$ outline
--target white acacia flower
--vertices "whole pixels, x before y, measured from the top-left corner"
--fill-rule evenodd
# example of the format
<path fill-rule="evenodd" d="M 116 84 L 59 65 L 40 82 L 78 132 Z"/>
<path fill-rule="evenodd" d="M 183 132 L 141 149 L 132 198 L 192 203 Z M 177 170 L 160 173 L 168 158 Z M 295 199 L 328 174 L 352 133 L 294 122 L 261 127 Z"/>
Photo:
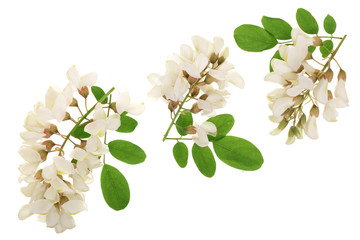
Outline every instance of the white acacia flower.
<path fill-rule="evenodd" d="M 268 73 L 265 77 L 265 81 L 277 83 L 281 85 L 285 85 L 288 83 L 287 80 L 294 80 L 298 77 L 296 73 L 294 73 L 291 67 L 284 61 L 275 58 L 271 60 L 271 65 L 273 69 L 273 72 Z"/>
<path fill-rule="evenodd" d="M 316 117 L 311 115 L 310 116 L 306 122 L 304 127 L 304 131 L 307 136 L 312 139 L 317 139 L 319 137 L 318 132 L 316 120 Z"/>
<path fill-rule="evenodd" d="M 205 100 L 200 99 L 197 101 L 198 105 L 199 108 L 203 110 L 202 114 L 210 116 L 215 114 L 214 110 L 217 109 L 224 107 L 226 105 L 226 101 L 225 96 L 229 95 L 229 93 L 225 90 L 218 90 L 209 85 L 204 85 L 206 86 L 201 87 L 201 89 L 207 96 Z"/>
<path fill-rule="evenodd" d="M 304 61 L 308 53 L 308 47 L 313 44 L 314 39 L 308 36 L 298 28 L 294 28 L 291 33 L 292 37 L 292 40 L 294 44 L 293 46 L 282 45 L 279 49 L 279 51 L 280 55 L 291 68 L 292 70 L 296 72 L 300 67 Z"/>
<path fill-rule="evenodd" d="M 301 75 L 302 76 L 298 76 L 297 80 L 293 82 L 291 87 L 286 91 L 287 95 L 294 97 L 298 96 L 304 90 L 313 90 L 314 86 L 314 85 L 313 81 L 309 78 Z"/>
<path fill-rule="evenodd" d="M 130 96 L 127 90 L 125 89 L 123 89 L 119 91 L 119 95 L 116 101 L 116 109 L 118 114 L 122 114 L 125 111 L 131 114 L 136 115 L 142 114 L 145 108 L 144 105 L 144 103 L 131 103 L 130 100 Z"/>
<path fill-rule="evenodd" d="M 323 104 L 326 104 L 328 101 L 328 80 L 324 78 L 321 78 L 319 81 L 319 82 L 315 88 L 314 88 L 313 92 L 314 96 L 317 100 L 319 102 Z"/>
<path fill-rule="evenodd" d="M 335 97 L 341 99 L 343 99 L 347 104 L 349 101 L 346 90 L 345 85 L 345 80 L 340 78 L 337 83 L 336 87 L 335 88 Z"/>
<path fill-rule="evenodd" d="M 211 42 L 200 36 L 196 36 L 196 35 L 192 37 L 192 41 L 195 48 L 198 53 L 201 53 L 204 54 L 208 59 L 212 53 L 214 49 L 214 45 Z"/>
<path fill-rule="evenodd" d="M 97 74 L 94 72 L 89 73 L 80 77 L 75 65 L 71 67 L 70 67 L 67 72 L 67 77 L 70 82 L 71 86 L 75 89 L 81 89 L 82 87 L 89 86 L 93 86 L 97 80 Z"/>
<path fill-rule="evenodd" d="M 53 159 L 53 164 L 50 165 L 43 168 L 42 173 L 42 175 L 45 181 L 50 182 L 58 176 L 56 175 L 73 174 L 74 172 L 74 167 L 72 163 L 68 161 L 63 157 L 59 156 L 54 156 Z"/>
<path fill-rule="evenodd" d="M 47 118 L 51 119 L 55 118 L 58 122 L 60 122 L 64 119 L 66 112 L 66 108 L 68 107 L 72 100 L 72 94 L 73 92 L 68 90 L 68 88 L 66 88 L 62 91 L 54 87 L 50 87 L 47 92 L 46 94 L 45 101 L 45 106 L 49 111 L 47 117 Z M 44 116 L 46 112 L 47 111 L 43 111 Z"/>
<path fill-rule="evenodd" d="M 294 101 L 292 97 L 280 97 L 282 98 L 278 98 L 273 104 L 271 108 L 272 111 L 274 116 L 276 117 L 280 117 L 287 109 L 294 105 Z"/>
<path fill-rule="evenodd" d="M 201 147 L 205 147 L 209 145 L 208 135 L 214 136 L 215 138 L 217 131 L 215 124 L 214 124 L 210 122 L 206 121 L 200 125 L 196 124 L 197 123 L 194 124 L 196 132 L 196 134 L 194 134 L 192 138 L 195 143 L 199 146 Z"/>
<path fill-rule="evenodd" d="M 85 149 L 87 152 L 99 157 L 105 154 L 109 151 L 108 147 L 102 142 L 98 136 L 90 136 L 92 137 L 88 138 L 87 143 L 85 147 Z"/>
<path fill-rule="evenodd" d="M 71 229 L 75 227 L 75 223 L 72 215 L 76 214 L 87 209 L 85 202 L 81 200 L 69 200 L 61 205 L 60 208 L 55 207 L 54 203 L 46 199 L 40 199 L 22 207 L 19 212 L 19 219 L 23 220 L 24 219 L 34 214 L 46 215 L 46 222 L 47 226 L 51 228 L 55 228 L 55 231 L 58 233 L 65 231 L 67 229 Z"/>
<path fill-rule="evenodd" d="M 113 114 L 108 117 L 106 113 L 102 107 L 101 103 L 97 103 L 94 110 L 93 115 L 93 119 L 94 121 L 89 123 L 85 126 L 84 131 L 90 133 L 88 134 L 95 135 L 101 137 L 104 135 L 107 130 L 115 130 L 119 128 L 120 124 L 120 115 L 116 113 L 117 114 Z"/>
<path fill-rule="evenodd" d="M 188 89 L 189 85 L 188 81 L 183 76 L 182 70 L 178 63 L 172 60 L 168 60 L 166 63 L 166 72 L 164 75 L 154 74 L 149 75 L 148 78 L 151 84 L 153 84 L 153 88 L 148 94 L 148 96 L 153 98 L 164 97 L 167 99 L 174 101 L 178 101 L 183 99 L 185 94 Z"/>
<path fill-rule="evenodd" d="M 28 146 L 22 146 L 18 152 L 21 156 L 26 162 L 27 163 L 20 164 L 19 169 L 22 174 L 26 176 L 30 176 L 34 175 L 34 174 L 42 160 L 40 155 L 39 152 L 32 148 Z"/>
<path fill-rule="evenodd" d="M 206 67 L 208 65 L 209 61 L 208 57 L 201 53 L 197 55 L 194 61 L 195 62 L 190 63 L 188 62 L 184 62 L 180 63 L 180 65 L 181 69 L 185 71 L 191 76 L 195 78 L 201 78 L 202 76 L 201 74 Z"/>
<path fill-rule="evenodd" d="M 96 156 L 85 150 L 81 148 L 75 147 L 70 154 L 70 157 L 76 160 L 77 160 L 77 172 L 81 175 L 84 180 L 85 180 L 89 179 L 86 176 L 90 173 L 92 169 L 97 168 L 102 166 L 102 164 L 98 156 Z M 90 144 L 92 144 L 91 141 Z"/>
<path fill-rule="evenodd" d="M 336 98 L 330 100 L 325 104 L 324 109 L 323 115 L 324 119 L 330 122 L 336 122 L 337 120 L 338 113 L 336 109 L 337 108 L 343 108 L 348 106 L 347 102 L 342 98 Z"/>

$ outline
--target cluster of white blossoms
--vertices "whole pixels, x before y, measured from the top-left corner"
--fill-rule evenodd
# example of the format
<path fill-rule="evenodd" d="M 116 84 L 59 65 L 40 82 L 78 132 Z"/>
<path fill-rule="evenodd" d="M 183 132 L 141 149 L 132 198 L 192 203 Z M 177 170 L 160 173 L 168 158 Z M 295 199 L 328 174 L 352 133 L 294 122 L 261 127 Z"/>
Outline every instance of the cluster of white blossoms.
<path fill-rule="evenodd" d="M 340 68 L 334 92 L 329 89 L 331 83 L 333 79 L 333 72 L 330 67 L 331 60 L 333 60 L 334 53 L 330 51 L 330 57 L 320 71 L 308 63 L 314 58 L 309 51 L 309 46 L 317 46 L 321 45 L 321 40 L 317 37 L 309 37 L 299 29 L 296 28 L 291 31 L 293 45 L 281 45 L 279 49 L 280 56 L 285 60 L 273 59 L 271 63 L 273 71 L 265 76 L 265 81 L 275 82 L 283 86 L 280 88 L 276 89 L 268 94 L 269 106 L 273 114 L 270 116 L 270 120 L 274 122 L 279 123 L 278 127 L 271 132 L 272 135 L 278 135 L 292 120 L 292 125 L 289 130 L 287 144 L 292 144 L 296 138 L 301 139 L 303 136 L 303 131 L 310 139 L 318 139 L 318 133 L 316 120 L 320 115 L 319 104 L 324 104 L 323 113 L 324 119 L 330 122 L 335 122 L 338 115 L 337 108 L 342 108 L 347 107 L 349 102 L 345 88 L 346 76 L 345 72 Z M 304 111 L 304 106 L 308 103 L 312 104 L 309 113 L 309 117 L 307 117 Z"/>
<path fill-rule="evenodd" d="M 117 130 L 120 125 L 120 114 L 126 111 L 133 114 L 140 114 L 144 109 L 144 104 L 131 104 L 129 94 L 125 91 L 121 91 L 115 104 L 107 103 L 105 107 L 99 102 L 91 109 L 87 110 L 87 114 L 83 115 L 77 101 L 73 96 L 76 91 L 86 100 L 89 94 L 89 87 L 93 86 L 97 79 L 97 73 L 90 73 L 81 77 L 74 65 L 66 72 L 69 83 L 63 91 L 50 86 L 46 94 L 45 103 L 41 102 L 35 105 L 34 110 L 28 113 L 24 125 L 25 131 L 20 134 L 24 141 L 19 151 L 20 156 L 26 161 L 18 167 L 21 173 L 19 181 L 27 184 L 20 190 L 25 196 L 30 198 L 29 203 L 21 208 L 18 215 L 19 219 L 23 220 L 34 214 L 38 214 L 46 223 L 47 227 L 54 228 L 58 234 L 68 229 L 72 229 L 76 226 L 72 215 L 87 209 L 83 193 L 89 190 L 88 184 L 93 181 L 92 170 L 103 165 L 100 158 L 108 152 L 108 148 L 102 139 L 107 130 Z M 85 138 L 75 137 L 71 134 L 75 128 L 81 126 L 79 122 L 73 119 L 68 111 L 68 107 L 74 109 L 78 108 L 80 116 L 78 119 L 87 120 L 84 124 L 84 132 L 90 136 Z M 73 121 L 75 126 L 67 136 L 60 132 L 61 122 Z M 66 142 L 71 142 L 73 147 L 67 158 L 65 155 L 64 147 Z M 86 117 L 93 109 L 92 120 Z M 114 114 L 109 115 L 109 109 L 114 109 Z M 104 108 L 108 108 L 106 113 Z"/>
<path fill-rule="evenodd" d="M 215 110 L 224 107 L 229 93 L 226 89 L 230 83 L 240 88 L 244 88 L 244 81 L 240 74 L 234 71 L 234 65 L 228 62 L 229 50 L 227 47 L 223 49 L 224 41 L 221 37 L 214 37 L 213 42 L 207 40 L 199 36 L 193 36 L 192 41 L 195 49 L 188 45 L 184 44 L 180 46 L 180 54 L 172 54 L 166 64 L 166 71 L 164 75 L 156 74 L 149 75 L 148 78 L 153 87 L 148 96 L 152 98 L 161 98 L 168 103 L 168 107 L 172 114 L 173 119 L 178 117 L 178 114 L 187 111 L 196 114 L 200 112 L 204 115 L 208 116 L 212 116 L 216 115 Z M 216 128 L 214 123 L 206 122 L 200 125 L 195 123 L 186 130 L 188 134 L 193 134 L 193 139 L 199 146 L 203 147 L 208 145 L 208 140 L 207 135 L 216 135 Z M 184 103 L 194 100 L 192 107 L 188 109 L 184 109 Z"/>

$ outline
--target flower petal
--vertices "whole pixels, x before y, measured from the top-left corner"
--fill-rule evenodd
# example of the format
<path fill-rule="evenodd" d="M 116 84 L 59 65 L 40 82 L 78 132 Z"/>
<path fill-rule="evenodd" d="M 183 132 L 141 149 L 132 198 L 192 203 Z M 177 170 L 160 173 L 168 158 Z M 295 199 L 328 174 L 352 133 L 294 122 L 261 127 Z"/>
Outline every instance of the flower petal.
<path fill-rule="evenodd" d="M 116 101 L 116 109 L 119 114 L 123 113 L 126 110 L 130 103 L 130 98 L 129 94 L 127 90 L 123 89 L 123 90 L 119 92 L 119 95 Z"/>
<path fill-rule="evenodd" d="M 49 211 L 46 217 L 46 221 L 47 227 L 54 228 L 58 223 L 60 219 L 60 216 L 56 207 L 53 206 Z"/>
<path fill-rule="evenodd" d="M 41 199 L 33 202 L 29 205 L 29 210 L 31 213 L 42 214 L 47 214 L 52 206 L 53 206 L 53 203 L 45 199 Z"/>
<path fill-rule="evenodd" d="M 129 113 L 133 115 L 139 115 L 143 113 L 145 109 L 145 107 L 144 103 L 133 103 L 129 104 L 126 110 Z"/>
<path fill-rule="evenodd" d="M 18 215 L 19 220 L 24 220 L 33 214 L 30 210 L 29 207 L 28 203 L 27 205 L 25 205 L 19 210 Z"/>
<path fill-rule="evenodd" d="M 64 209 L 67 214 L 69 214 L 73 215 L 85 210 L 87 210 L 87 207 L 84 201 L 80 200 L 70 200 L 62 205 L 62 209 Z"/>
<path fill-rule="evenodd" d="M 62 175 L 63 174 L 73 174 L 74 172 L 74 168 L 73 164 L 69 161 L 68 161 L 64 158 L 60 156 L 56 156 L 52 159 L 54 160 L 54 164 L 57 170 L 57 173 Z"/>
<path fill-rule="evenodd" d="M 80 78 L 80 86 L 77 88 L 81 88 L 85 86 L 93 86 L 97 80 L 98 77 L 97 74 L 98 73 L 92 72 L 90 73 L 89 73 L 81 77 Z"/>

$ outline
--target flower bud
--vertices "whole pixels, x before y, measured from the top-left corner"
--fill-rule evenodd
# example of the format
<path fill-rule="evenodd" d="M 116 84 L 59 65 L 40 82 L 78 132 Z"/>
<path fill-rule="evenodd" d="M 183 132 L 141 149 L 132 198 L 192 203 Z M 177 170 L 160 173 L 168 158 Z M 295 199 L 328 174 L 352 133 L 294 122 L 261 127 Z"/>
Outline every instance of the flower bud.
<path fill-rule="evenodd" d="M 289 145 L 293 143 L 294 143 L 295 139 L 295 134 L 293 125 L 289 130 L 288 134 L 288 138 L 286 142 L 287 145 Z"/>
<path fill-rule="evenodd" d="M 74 98 L 73 97 L 72 101 L 69 106 L 72 107 L 77 107 L 78 105 L 78 101 Z"/>
<path fill-rule="evenodd" d="M 41 144 L 45 146 L 47 151 L 51 151 L 51 150 L 55 144 L 52 140 L 47 140 L 41 143 Z"/>
<path fill-rule="evenodd" d="M 111 102 L 109 105 L 110 109 L 114 110 L 113 111 L 117 113 L 116 102 Z"/>
<path fill-rule="evenodd" d="M 210 61 L 213 65 L 218 59 L 218 55 L 216 53 L 212 53 L 210 57 Z"/>
<path fill-rule="evenodd" d="M 304 114 L 302 114 L 300 118 L 299 123 L 301 127 L 305 126 L 306 120 L 306 115 Z"/>
<path fill-rule="evenodd" d="M 302 104 L 304 100 L 304 96 L 303 95 L 299 95 L 293 98 L 294 104 L 294 106 Z"/>
<path fill-rule="evenodd" d="M 190 85 L 195 84 L 193 83 L 197 82 L 198 79 L 191 76 L 190 75 L 187 79 Z"/>
<path fill-rule="evenodd" d="M 54 133 L 58 133 L 58 130 L 56 125 L 52 124 L 51 124 L 49 129 L 51 133 L 56 134 Z"/>
<path fill-rule="evenodd" d="M 205 83 L 208 84 L 210 84 L 214 82 L 215 80 L 216 82 L 216 78 L 212 77 L 211 75 L 207 75 L 205 79 Z"/>
<path fill-rule="evenodd" d="M 42 169 L 40 169 L 35 173 L 34 178 L 39 181 L 43 181 L 44 180 L 42 176 Z"/>
<path fill-rule="evenodd" d="M 84 149 L 86 147 L 87 141 L 88 140 L 81 140 L 81 142 L 79 146 L 80 148 Z"/>
<path fill-rule="evenodd" d="M 227 47 L 225 48 L 224 49 L 220 54 L 220 57 L 218 61 L 219 66 L 221 63 L 222 63 L 228 58 L 229 54 L 229 48 Z M 220 59 L 221 57 L 222 59 L 222 60 L 220 63 Z"/>
<path fill-rule="evenodd" d="M 191 97 L 195 97 L 199 94 L 200 90 L 200 88 L 199 87 L 195 87 L 191 89 Z"/>
<path fill-rule="evenodd" d="M 292 126 L 294 135 L 299 139 L 303 138 L 302 137 L 302 135 L 298 127 L 296 127 Z"/>
<path fill-rule="evenodd" d="M 329 89 L 328 92 L 328 99 L 329 101 L 333 99 L 333 95 L 331 91 Z"/>
<path fill-rule="evenodd" d="M 318 116 L 319 118 L 319 108 L 315 105 L 313 105 L 310 111 L 310 116 L 313 116 L 317 118 Z"/>
<path fill-rule="evenodd" d="M 199 108 L 197 103 L 194 103 L 190 111 L 195 114 L 199 113 L 202 109 Z"/>
<path fill-rule="evenodd" d="M 86 99 L 89 94 L 89 90 L 87 86 L 84 86 L 80 89 L 78 89 L 78 93 Z"/>
<path fill-rule="evenodd" d="M 285 129 L 288 124 L 288 121 L 285 119 L 284 119 L 279 123 L 278 128 L 278 129 L 282 130 Z"/>
<path fill-rule="evenodd" d="M 189 74 L 184 70 L 182 71 L 184 78 L 188 78 L 189 76 Z"/>
<path fill-rule="evenodd" d="M 218 59 L 218 65 L 221 65 L 224 61 L 225 63 L 226 58 L 224 56 L 220 56 Z"/>
<path fill-rule="evenodd" d="M 70 120 L 71 118 L 70 114 L 67 112 L 66 111 L 65 116 L 63 120 L 64 121 Z"/>
<path fill-rule="evenodd" d="M 317 47 L 318 46 L 322 46 L 322 42 L 321 38 L 315 36 L 314 38 L 313 36 L 314 41 L 313 42 L 313 46 Z"/>
<path fill-rule="evenodd" d="M 331 82 L 333 78 L 333 71 L 329 68 L 325 73 L 323 77 L 329 81 L 327 82 Z"/>
<path fill-rule="evenodd" d="M 208 95 L 206 94 L 204 94 L 200 96 L 199 99 L 200 99 L 205 101 L 208 97 Z"/>
<path fill-rule="evenodd" d="M 342 69 L 340 69 L 338 76 L 338 80 L 341 80 L 346 81 L 346 72 Z"/>
<path fill-rule="evenodd" d="M 186 133 L 189 134 L 196 134 L 197 130 L 196 132 L 195 126 L 191 126 L 193 125 L 189 126 L 186 128 Z"/>
<path fill-rule="evenodd" d="M 67 196 L 62 196 L 60 199 L 59 203 L 61 204 L 59 205 L 62 205 L 70 200 L 69 199 Z"/>
<path fill-rule="evenodd" d="M 48 152 L 44 150 L 41 150 L 37 152 L 40 154 L 41 159 L 43 162 L 46 161 L 48 153 Z"/>
<path fill-rule="evenodd" d="M 294 109 L 290 108 L 289 108 L 283 112 L 282 115 L 285 119 L 289 119 L 292 115 L 294 113 Z"/>
<path fill-rule="evenodd" d="M 176 109 L 179 104 L 178 100 L 177 102 L 173 101 L 170 101 L 168 105 L 168 109 L 172 112 Z"/>

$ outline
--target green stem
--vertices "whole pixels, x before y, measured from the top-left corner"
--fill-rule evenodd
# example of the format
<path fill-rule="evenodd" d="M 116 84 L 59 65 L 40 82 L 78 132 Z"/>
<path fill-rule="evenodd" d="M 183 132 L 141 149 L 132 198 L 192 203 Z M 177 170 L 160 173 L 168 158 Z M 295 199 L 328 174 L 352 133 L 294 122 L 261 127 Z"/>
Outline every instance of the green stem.
<path fill-rule="evenodd" d="M 190 97 L 192 90 L 196 85 L 196 84 L 204 78 L 207 74 L 207 73 L 199 79 L 192 85 L 191 86 L 188 93 L 187 94 L 179 106 L 179 107 L 172 120 L 162 140 L 163 141 L 165 141 L 166 140 L 169 133 L 177 118 L 183 108 L 182 108 L 187 99 Z"/>
<path fill-rule="evenodd" d="M 109 100 L 109 105 L 107 115 L 107 117 L 109 117 L 110 111 L 110 107 L 112 95 L 110 93 Z M 104 144 L 106 144 L 107 135 L 107 131 L 105 131 L 104 140 Z M 104 154 L 103 157 L 103 164 L 105 164 L 105 158 L 106 154 Z"/>
<path fill-rule="evenodd" d="M 71 130 L 67 136 L 66 137 L 63 143 L 60 148 L 59 152 L 59 156 L 61 156 L 61 153 L 66 143 L 69 139 L 71 135 L 75 130 L 88 115 L 94 110 L 97 103 L 101 103 L 102 101 L 106 99 L 109 94 L 115 90 L 115 88 L 113 87 L 100 99 L 99 100 L 95 105 L 84 114 L 76 124 Z"/>
<path fill-rule="evenodd" d="M 165 140 L 192 140 L 192 138 L 165 138 Z"/>
<path fill-rule="evenodd" d="M 326 36 L 317 36 L 320 38 L 325 38 L 338 39 L 344 39 L 340 37 Z"/>
<path fill-rule="evenodd" d="M 332 53 L 330 57 L 326 63 L 325 64 L 322 70 L 323 73 L 322 73 L 319 77 L 323 75 L 324 73 L 324 72 L 329 65 L 331 61 L 332 61 L 336 54 L 339 49 L 346 38 L 347 36 L 348 35 L 344 35 L 344 36 L 337 47 Z"/>

